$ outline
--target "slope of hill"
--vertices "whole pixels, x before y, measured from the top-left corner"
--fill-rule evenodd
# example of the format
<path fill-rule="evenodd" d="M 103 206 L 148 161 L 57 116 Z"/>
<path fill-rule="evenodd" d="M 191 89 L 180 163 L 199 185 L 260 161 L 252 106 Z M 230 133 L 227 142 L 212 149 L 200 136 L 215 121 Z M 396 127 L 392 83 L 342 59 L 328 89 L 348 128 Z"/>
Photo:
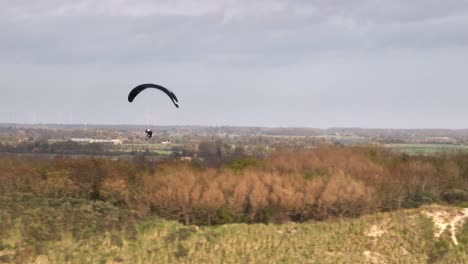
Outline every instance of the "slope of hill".
<path fill-rule="evenodd" d="M 18 232 L 12 229 L 8 238 L 3 239 L 0 250 L 0 262 L 18 261 L 32 263 L 212 263 L 468 263 L 468 223 L 464 222 L 468 217 L 468 209 L 432 205 L 420 208 L 364 216 L 357 219 L 346 219 L 322 222 L 290 223 L 280 225 L 250 224 L 232 224 L 212 227 L 185 226 L 176 222 L 153 219 L 148 219 L 136 223 L 134 230 L 109 231 L 80 240 L 72 239 L 68 234 L 61 234 L 61 239 L 39 244 L 37 249 L 25 248 L 15 242 Z"/>

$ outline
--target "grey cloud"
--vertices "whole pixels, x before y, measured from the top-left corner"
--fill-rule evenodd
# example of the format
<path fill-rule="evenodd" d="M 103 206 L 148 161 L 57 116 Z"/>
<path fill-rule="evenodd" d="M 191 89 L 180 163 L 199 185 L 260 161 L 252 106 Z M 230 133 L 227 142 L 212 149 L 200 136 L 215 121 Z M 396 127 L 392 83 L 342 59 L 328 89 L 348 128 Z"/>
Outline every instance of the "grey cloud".
<path fill-rule="evenodd" d="M 191 1 L 68 1 L 46 0 L 42 1 L 8 1 L 2 4 L 0 26 L 0 54 L 2 63 L 128 63 L 181 62 L 216 63 L 227 61 L 246 63 L 277 64 L 294 62 L 309 54 L 327 52 L 363 51 L 377 49 L 408 48 L 420 49 L 467 45 L 468 35 L 468 5 L 466 1 L 413 1 L 279 1 L 197 1 L 196 5 Z"/>

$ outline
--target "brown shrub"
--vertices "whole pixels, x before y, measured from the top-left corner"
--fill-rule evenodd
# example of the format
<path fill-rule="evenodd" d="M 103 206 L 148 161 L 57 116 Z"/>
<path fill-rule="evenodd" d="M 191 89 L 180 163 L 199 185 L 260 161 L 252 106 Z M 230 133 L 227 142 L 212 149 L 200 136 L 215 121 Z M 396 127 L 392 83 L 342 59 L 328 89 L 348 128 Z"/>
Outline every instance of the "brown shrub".
<path fill-rule="evenodd" d="M 324 215 L 355 216 L 372 211 L 376 207 L 375 202 L 374 196 L 375 191 L 373 187 L 367 186 L 361 181 L 354 179 L 350 176 L 339 170 L 333 175 L 327 183 L 325 188 L 318 199 L 318 203 L 320 210 Z"/>
<path fill-rule="evenodd" d="M 124 161 L 115 162 L 105 159 L 75 159 L 62 158 L 51 161 L 10 157 L 0 157 L 0 190 L 12 192 L 33 192 L 41 196 L 58 198 L 68 196 L 92 199 L 99 199 L 143 212 L 150 208 L 162 217 L 179 220 L 185 223 L 207 224 L 237 221 L 266 222 L 279 215 L 281 219 L 292 218 L 296 220 L 321 219 L 340 216 L 356 216 L 364 213 L 416 206 L 441 199 L 451 202 L 461 200 L 449 195 L 451 190 L 465 190 L 468 186 L 468 166 L 465 162 L 468 157 L 461 154 L 429 157 L 401 155 L 375 147 L 338 147 L 325 145 L 312 149 L 282 149 L 258 162 L 242 160 L 231 166 L 216 168 L 202 168 L 190 163 L 174 161 L 141 164 Z"/>
<path fill-rule="evenodd" d="M 74 183 L 71 179 L 69 170 L 60 169 L 58 170 L 50 170 L 45 173 L 45 178 L 41 180 L 35 184 L 31 186 L 33 191 L 39 195 L 53 198 L 74 196 L 78 190 L 77 186 Z"/>
<path fill-rule="evenodd" d="M 99 192 L 102 198 L 109 202 L 114 203 L 118 203 L 129 204 L 129 189 L 127 180 L 122 179 L 109 177 L 104 180 L 100 185 Z"/>

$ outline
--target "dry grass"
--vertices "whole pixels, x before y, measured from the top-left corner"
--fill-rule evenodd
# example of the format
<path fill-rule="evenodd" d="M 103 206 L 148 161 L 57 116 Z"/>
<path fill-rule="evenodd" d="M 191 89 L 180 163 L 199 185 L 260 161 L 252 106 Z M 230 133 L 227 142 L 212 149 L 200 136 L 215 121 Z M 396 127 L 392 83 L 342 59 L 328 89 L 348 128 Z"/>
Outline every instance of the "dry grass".
<path fill-rule="evenodd" d="M 14 244 L 14 240 L 3 240 L 4 249 L 0 251 L 0 259 L 16 259 L 22 257 L 23 263 L 426 263 L 430 262 L 445 263 L 468 263 L 467 245 L 463 241 L 458 245 L 449 244 L 446 251 L 433 236 L 434 228 L 430 219 L 426 217 L 424 212 L 431 209 L 424 209 L 404 210 L 392 213 L 382 213 L 354 219 L 324 222 L 290 223 L 282 225 L 246 224 L 234 224 L 212 227 L 185 226 L 178 223 L 154 219 L 148 219 L 137 224 L 136 232 L 132 237 L 124 231 L 111 231 L 83 240 L 76 240 L 68 236 L 56 241 L 46 242 L 38 253 L 28 253 L 28 249 Z M 377 236 L 368 236 L 368 231 L 384 223 L 385 231 Z M 439 210 L 454 210 L 441 206 Z"/>

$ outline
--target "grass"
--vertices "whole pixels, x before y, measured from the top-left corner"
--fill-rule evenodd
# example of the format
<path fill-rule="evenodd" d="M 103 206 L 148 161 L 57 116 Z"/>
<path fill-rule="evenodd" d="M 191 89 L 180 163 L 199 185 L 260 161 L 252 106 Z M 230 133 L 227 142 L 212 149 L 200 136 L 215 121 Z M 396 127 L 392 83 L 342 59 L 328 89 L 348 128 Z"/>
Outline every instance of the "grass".
<path fill-rule="evenodd" d="M 457 145 L 443 144 L 386 144 L 385 146 L 399 152 L 416 155 L 414 154 L 430 155 L 440 153 L 454 153 L 459 152 L 468 153 L 468 146 Z"/>
<path fill-rule="evenodd" d="M 18 212 L 7 208 L 0 215 L 0 239 L 0 262 L 41 263 L 365 263 L 370 257 L 394 263 L 468 263 L 467 223 L 459 234 L 460 246 L 452 245 L 448 237 L 443 237 L 439 240 L 433 238 L 433 224 L 422 212 L 424 208 L 369 215 L 356 219 L 344 219 L 322 222 L 290 223 L 281 225 L 251 224 L 235 224 L 200 227 L 183 225 L 177 222 L 163 220 L 151 216 L 133 223 L 114 207 L 104 204 L 73 200 L 62 201 L 42 200 L 27 195 L 16 199 L 22 199 L 25 205 Z M 374 227 L 382 231 L 375 236 L 368 234 Z M 10 200 L 4 199 L 2 205 L 14 203 Z M 73 225 L 82 226 L 78 229 Z"/>
<path fill-rule="evenodd" d="M 182 146 L 179 144 L 171 144 L 167 145 L 158 143 L 148 143 L 146 144 L 125 144 L 121 145 L 120 149 L 124 152 L 140 151 L 145 151 L 147 150 L 152 153 L 155 153 L 159 155 L 170 155 L 174 153 L 175 152 L 171 149 L 176 146 Z"/>

